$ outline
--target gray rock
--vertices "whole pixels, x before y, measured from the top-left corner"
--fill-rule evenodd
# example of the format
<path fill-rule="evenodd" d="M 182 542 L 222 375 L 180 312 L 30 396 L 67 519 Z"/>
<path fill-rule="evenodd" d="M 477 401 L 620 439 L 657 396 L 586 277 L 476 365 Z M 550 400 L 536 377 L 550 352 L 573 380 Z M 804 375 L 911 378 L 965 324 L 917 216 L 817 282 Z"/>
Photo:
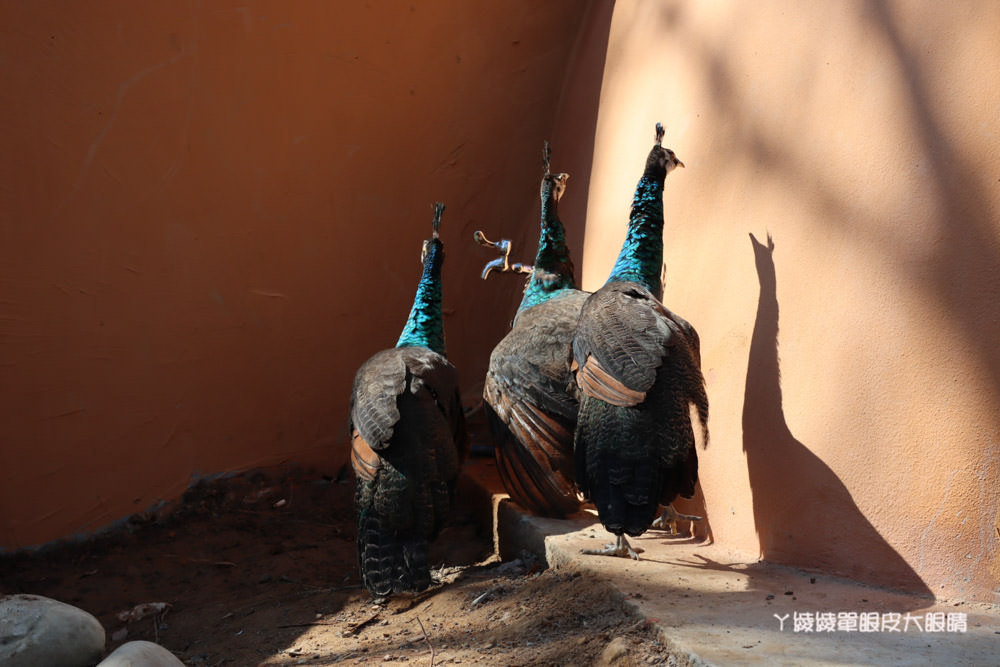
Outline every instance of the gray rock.
<path fill-rule="evenodd" d="M 122 645 L 96 667 L 184 667 L 183 663 L 168 650 L 157 644 L 146 641 L 131 641 Z"/>
<path fill-rule="evenodd" d="M 96 664 L 104 653 L 105 631 L 97 619 L 89 613 L 70 605 L 40 596 L 20 594 L 0 597 L 0 664 L 4 667 L 89 667 Z"/>

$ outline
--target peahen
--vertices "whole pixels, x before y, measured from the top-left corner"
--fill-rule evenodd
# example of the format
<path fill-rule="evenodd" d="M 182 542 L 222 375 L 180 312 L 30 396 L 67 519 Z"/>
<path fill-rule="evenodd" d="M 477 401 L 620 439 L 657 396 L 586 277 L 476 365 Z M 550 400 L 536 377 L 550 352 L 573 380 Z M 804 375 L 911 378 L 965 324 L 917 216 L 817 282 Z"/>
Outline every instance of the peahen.
<path fill-rule="evenodd" d="M 624 536 L 639 536 L 653 524 L 660 503 L 668 505 L 661 522 L 671 521 L 669 504 L 678 496 L 692 497 L 697 479 L 697 454 L 690 405 L 695 406 L 700 429 L 707 443 L 708 400 L 700 367 L 699 338 L 692 325 L 663 306 L 661 276 L 664 220 L 662 194 L 666 173 L 683 164 L 670 149 L 662 148 L 663 127 L 657 122 L 655 144 L 649 154 L 633 199 L 625 242 L 606 284 L 586 299 L 573 341 L 573 362 L 580 398 L 575 444 L 576 475 L 581 492 L 596 505 L 603 526 L 617 537 L 617 542 L 604 549 L 585 553 L 639 558 Z"/>
<path fill-rule="evenodd" d="M 376 600 L 398 592 L 424 590 L 429 586 L 428 543 L 437 536 L 449 512 L 457 476 L 467 448 L 464 417 L 460 402 L 457 370 L 445 357 L 441 296 L 441 270 L 444 259 L 443 244 L 437 236 L 444 204 L 435 205 L 432 239 L 424 240 L 422 256 L 423 269 L 410 315 L 395 347 L 376 353 L 359 368 L 354 379 L 350 408 L 352 439 L 351 461 L 356 475 L 355 505 L 358 517 L 358 553 L 363 582 Z"/>
<path fill-rule="evenodd" d="M 578 404 L 575 394 L 567 389 L 573 380 L 569 367 L 572 338 L 582 305 L 588 294 L 577 289 L 563 225 L 558 216 L 557 205 L 565 190 L 569 174 L 552 174 L 549 167 L 551 154 L 546 142 L 543 161 L 544 172 L 540 189 L 541 204 L 540 237 L 535 261 L 510 332 L 497 344 L 492 353 L 484 386 L 484 399 L 498 467 L 503 484 L 514 501 L 535 514 L 561 518 L 578 510 L 581 504 L 573 477 L 573 440 Z M 492 244 L 478 231 L 475 238 L 480 244 L 498 246 L 505 256 L 487 266 L 484 277 L 494 268 L 523 272 L 527 270 L 507 263 L 508 241 Z"/>

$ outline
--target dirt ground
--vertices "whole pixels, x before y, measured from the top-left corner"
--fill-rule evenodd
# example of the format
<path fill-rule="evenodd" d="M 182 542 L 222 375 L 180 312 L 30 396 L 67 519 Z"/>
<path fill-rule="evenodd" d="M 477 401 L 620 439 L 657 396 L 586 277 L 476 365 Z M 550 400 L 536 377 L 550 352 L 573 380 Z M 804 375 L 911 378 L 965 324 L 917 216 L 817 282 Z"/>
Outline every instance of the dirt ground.
<path fill-rule="evenodd" d="M 617 653 L 616 665 L 658 664 L 663 660 L 654 628 L 631 612 L 621 597 L 604 583 L 570 570 L 546 570 L 528 556 L 502 563 L 492 553 L 491 526 L 477 526 L 470 511 L 458 512 L 431 550 L 441 584 L 419 595 L 392 599 L 384 607 L 375 606 L 360 583 L 356 559 L 352 476 L 336 481 L 300 470 L 252 472 L 192 488 L 175 510 L 163 517 L 138 517 L 113 533 L 37 553 L 0 556 L 0 594 L 31 593 L 58 599 L 89 611 L 105 625 L 109 651 L 126 641 L 140 639 L 159 642 L 188 665 L 318 665 L 386 663 L 502 665 L 583 665 L 605 662 Z M 162 612 L 146 615 L 136 606 L 148 603 L 167 603 Z"/>

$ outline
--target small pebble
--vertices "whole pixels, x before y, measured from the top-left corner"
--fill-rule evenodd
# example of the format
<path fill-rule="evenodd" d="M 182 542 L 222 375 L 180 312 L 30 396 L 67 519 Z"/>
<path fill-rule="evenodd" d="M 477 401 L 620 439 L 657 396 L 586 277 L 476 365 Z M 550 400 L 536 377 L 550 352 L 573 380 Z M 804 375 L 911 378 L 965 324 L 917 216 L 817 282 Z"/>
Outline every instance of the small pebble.
<path fill-rule="evenodd" d="M 611 665 L 626 656 L 629 648 L 626 640 L 621 637 L 616 637 L 610 641 L 602 653 L 599 664 L 606 665 Z"/>

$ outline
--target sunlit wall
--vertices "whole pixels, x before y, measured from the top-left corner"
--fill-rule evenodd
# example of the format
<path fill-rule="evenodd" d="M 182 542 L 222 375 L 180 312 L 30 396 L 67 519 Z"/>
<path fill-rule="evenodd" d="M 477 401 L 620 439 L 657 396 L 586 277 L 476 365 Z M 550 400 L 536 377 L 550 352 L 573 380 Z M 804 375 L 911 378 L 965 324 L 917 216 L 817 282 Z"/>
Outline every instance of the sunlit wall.
<path fill-rule="evenodd" d="M 935 594 L 1000 602 L 1000 524 L 997 513 L 1000 488 L 1000 114 L 1000 6 L 985 2 L 653 2 L 622 0 L 615 5 L 604 72 L 589 193 L 583 272 L 586 289 L 602 285 L 623 237 L 628 204 L 659 119 L 666 125 L 666 142 L 688 166 L 669 174 L 666 185 L 665 302 L 698 328 L 711 403 L 711 443 L 701 455 L 702 488 L 693 508 L 705 510 L 715 542 L 752 555 Z"/>

